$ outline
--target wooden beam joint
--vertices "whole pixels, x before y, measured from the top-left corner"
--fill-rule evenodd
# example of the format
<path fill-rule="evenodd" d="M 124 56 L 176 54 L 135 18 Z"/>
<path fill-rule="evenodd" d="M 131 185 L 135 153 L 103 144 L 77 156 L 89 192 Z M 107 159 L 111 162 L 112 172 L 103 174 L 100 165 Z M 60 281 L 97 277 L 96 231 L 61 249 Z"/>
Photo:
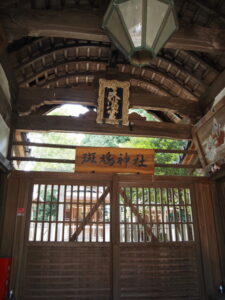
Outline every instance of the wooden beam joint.
<path fill-rule="evenodd" d="M 52 131 L 71 132 L 95 134 L 104 134 L 126 136 L 154 137 L 167 138 L 190 140 L 192 139 L 191 131 L 193 126 L 189 125 L 146 121 L 138 115 L 134 114 L 129 115 L 130 126 L 125 126 L 119 127 L 108 124 L 96 124 L 96 112 L 90 111 L 84 115 L 77 117 L 51 116 L 26 116 L 17 118 L 16 124 L 14 129 L 24 132 L 37 131 L 44 131 L 42 132 Z"/>

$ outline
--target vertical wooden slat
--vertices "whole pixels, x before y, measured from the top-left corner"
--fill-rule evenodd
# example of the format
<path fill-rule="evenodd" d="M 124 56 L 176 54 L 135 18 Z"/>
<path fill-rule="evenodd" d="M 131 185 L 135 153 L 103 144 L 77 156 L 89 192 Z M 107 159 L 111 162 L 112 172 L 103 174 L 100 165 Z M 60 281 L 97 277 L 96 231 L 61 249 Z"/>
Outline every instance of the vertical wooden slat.
<path fill-rule="evenodd" d="M 204 279 L 205 277 L 207 295 L 211 297 L 217 293 L 218 287 L 221 283 L 221 270 L 219 262 L 218 245 L 215 227 L 215 223 L 214 214 L 211 195 L 210 188 L 208 184 L 195 184 L 195 192 L 197 200 L 196 204 L 199 223 L 200 239 L 202 256 L 204 272 Z"/>
<path fill-rule="evenodd" d="M 73 196 L 74 190 L 73 192 L 74 186 L 72 185 L 70 185 L 71 190 L 70 199 L 69 205 L 70 209 L 70 215 L 69 213 L 70 218 L 69 223 L 69 241 L 72 234 L 72 227 L 71 229 L 72 225 L 72 221 L 73 223 L 75 222 L 73 221 L 72 220 L 73 214 L 72 216 L 73 212 L 72 213 L 73 204 L 72 206 L 73 200 Z"/>
<path fill-rule="evenodd" d="M 131 209 L 131 242 L 134 242 L 134 237 L 133 230 L 134 232 L 133 219 L 133 213 Z M 133 203 L 133 196 L 132 189 L 130 186 L 129 190 L 131 202 Z M 125 208 L 125 200 L 124 202 L 124 210 Z"/>
<path fill-rule="evenodd" d="M 136 189 L 136 200 L 137 210 L 139 214 L 139 207 L 138 194 L 138 190 L 136 187 L 135 191 Z M 137 225 L 138 235 L 138 242 L 140 242 L 140 226 L 138 221 L 137 220 L 137 224 L 136 227 Z"/>
<path fill-rule="evenodd" d="M 103 226 L 102 224 L 103 228 L 103 242 L 105 242 L 105 208 L 106 198 L 104 198 L 102 205 L 102 222 Z M 106 187 L 104 186 L 103 192 L 105 192 Z M 100 207 L 101 209 L 101 206 Z"/>
<path fill-rule="evenodd" d="M 50 238 L 51 234 L 50 236 L 52 225 L 51 227 L 52 223 L 52 211 L 53 199 L 53 195 L 54 185 L 51 185 L 51 189 L 50 200 L 50 210 L 49 214 L 50 212 L 49 221 L 49 228 L 48 237 L 48 241 L 50 241 Z"/>
<path fill-rule="evenodd" d="M 39 207 L 40 199 L 39 201 L 40 197 L 40 191 L 41 185 L 38 185 L 38 190 L 37 201 L 36 216 L 35 226 L 34 235 L 34 241 L 38 240 L 37 239 L 37 231 L 38 221 Z M 33 194 L 32 197 L 33 199 Z"/>
<path fill-rule="evenodd" d="M 80 223 L 79 216 L 80 200 L 80 185 L 77 185 L 77 204 L 76 219 L 76 227 L 74 232 L 76 232 L 76 231 L 78 228 L 80 224 L 79 221 Z M 77 240 L 79 237 L 78 235 Z"/>
<path fill-rule="evenodd" d="M 56 212 L 56 216 L 55 227 L 56 225 L 55 232 L 55 241 L 58 241 L 58 223 L 59 225 L 58 221 L 58 217 L 59 213 L 58 214 L 59 209 L 59 205 L 60 193 L 61 187 L 59 184 L 57 187 L 57 202 L 56 209 L 57 207 Z"/>
<path fill-rule="evenodd" d="M 218 240 L 218 245 L 220 254 L 220 258 L 221 270 L 223 282 L 225 285 L 225 177 L 222 178 L 216 182 L 211 183 L 211 187 L 213 200 L 213 204 L 215 213 L 216 225 Z"/>
<path fill-rule="evenodd" d="M 120 241 L 119 220 L 119 200 L 118 202 L 119 196 L 118 177 L 114 174 L 111 191 L 111 228 L 112 226 L 111 232 L 112 254 L 112 299 L 115 300 L 120 299 L 120 281 L 118 280 L 120 276 L 120 270 L 119 268 L 120 264 L 119 245 Z"/>
<path fill-rule="evenodd" d="M 180 223 L 180 230 L 181 236 L 181 240 L 184 241 L 183 227 L 182 216 L 182 212 L 181 208 L 182 202 L 181 194 L 181 190 L 182 189 L 178 188 L 178 192 L 179 206 Z"/>
<path fill-rule="evenodd" d="M 41 223 L 42 223 L 41 234 L 41 241 L 43 241 L 44 230 L 44 226 L 45 222 L 44 223 L 45 219 L 45 215 L 46 201 L 46 197 L 47 185 L 45 185 L 44 192 L 44 202 L 42 203 L 43 207 L 43 213 Z"/>
<path fill-rule="evenodd" d="M 25 207 L 25 216 L 17 216 L 16 219 L 14 238 L 13 248 L 14 258 L 12 264 L 10 283 L 10 288 L 14 290 L 16 295 L 21 295 L 22 286 L 18 279 L 22 273 L 23 260 L 22 258 L 24 254 L 24 260 L 26 256 L 26 251 L 24 249 L 25 235 L 28 239 L 28 232 L 25 231 L 25 226 L 28 221 L 30 214 L 27 209 L 28 209 L 28 199 L 32 197 L 32 187 L 31 180 L 24 181 L 20 178 L 20 182 L 18 194 L 18 202 L 17 207 Z M 29 207 L 30 209 L 30 204 Z"/>
<path fill-rule="evenodd" d="M 144 221 L 146 222 L 145 209 L 145 199 L 144 188 L 141 189 L 142 197 L 142 202 L 143 216 Z M 144 229 L 143 232 L 143 241 L 146 242 L 146 233 Z"/>
<path fill-rule="evenodd" d="M 83 198 L 83 220 L 86 216 L 86 185 L 84 185 Z M 86 236 L 86 224 L 83 229 L 83 242 L 85 242 Z"/>
<path fill-rule="evenodd" d="M 67 189 L 68 185 L 65 185 L 64 188 L 64 195 L 63 210 L 62 225 L 62 241 L 65 241 L 65 228 L 67 221 L 65 219 L 65 213 L 67 201 L 66 202 L 67 194 Z"/>

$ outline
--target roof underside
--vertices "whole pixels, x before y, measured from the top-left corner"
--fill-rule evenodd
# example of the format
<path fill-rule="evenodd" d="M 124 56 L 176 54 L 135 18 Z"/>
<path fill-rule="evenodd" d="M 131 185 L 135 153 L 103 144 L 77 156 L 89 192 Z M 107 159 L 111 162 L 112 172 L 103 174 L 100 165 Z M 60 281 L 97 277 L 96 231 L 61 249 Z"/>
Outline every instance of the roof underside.
<path fill-rule="evenodd" d="M 133 89 L 139 91 L 145 91 L 152 95 L 178 97 L 186 101 L 197 102 L 200 106 L 205 107 L 204 100 L 214 87 L 216 82 L 222 77 L 225 66 L 225 51 L 213 51 L 201 52 L 197 51 L 171 48 L 167 47 L 162 50 L 149 67 L 141 68 L 131 65 L 118 51 L 114 49 L 110 42 L 106 41 L 66 38 L 58 36 L 42 37 L 36 32 L 36 37 L 20 36 L 19 40 L 13 41 L 9 44 L 8 49 L 19 87 L 23 88 L 38 87 L 50 88 L 63 87 L 74 87 L 81 85 L 96 86 L 99 78 L 104 77 L 112 77 L 124 80 L 129 80 Z M 103 0 L 78 1 L 66 0 L 32 0 L 28 1 L 10 0 L 0 3 L 0 7 L 4 13 L 5 27 L 12 40 L 16 30 L 7 29 L 8 24 L 6 19 L 13 15 L 15 21 L 19 12 L 28 13 L 30 9 L 33 11 L 41 9 L 41 14 L 46 14 L 63 8 L 65 13 L 70 9 L 84 10 L 101 17 L 103 15 L 109 1 Z M 188 29 L 191 24 L 216 29 L 225 29 L 225 2 L 221 0 L 192 0 L 177 0 L 176 4 L 180 27 Z M 196 119 L 187 120 L 186 116 L 167 110 L 155 110 L 154 114 L 165 122 L 189 122 L 196 123 Z M 45 112 L 42 106 L 40 113 Z M 47 106 L 46 111 L 51 107 Z"/>

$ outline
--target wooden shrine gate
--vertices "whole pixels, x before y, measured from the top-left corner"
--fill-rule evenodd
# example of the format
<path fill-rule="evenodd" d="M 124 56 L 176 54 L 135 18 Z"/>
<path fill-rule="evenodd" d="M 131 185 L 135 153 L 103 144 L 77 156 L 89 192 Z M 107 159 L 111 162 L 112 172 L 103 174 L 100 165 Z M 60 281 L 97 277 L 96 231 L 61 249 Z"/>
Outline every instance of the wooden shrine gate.
<path fill-rule="evenodd" d="M 28 300 L 39 299 L 88 299 L 92 300 L 123 299 L 132 299 L 136 300 L 149 299 L 186 299 L 197 300 L 204 299 L 199 244 L 195 196 L 193 179 L 182 179 L 177 177 L 176 181 L 172 178 L 132 175 L 62 174 L 31 173 L 23 175 L 20 179 L 21 190 L 18 194 L 18 207 L 25 207 L 25 216 L 17 216 L 14 246 L 14 257 L 11 284 L 18 299 Z"/>

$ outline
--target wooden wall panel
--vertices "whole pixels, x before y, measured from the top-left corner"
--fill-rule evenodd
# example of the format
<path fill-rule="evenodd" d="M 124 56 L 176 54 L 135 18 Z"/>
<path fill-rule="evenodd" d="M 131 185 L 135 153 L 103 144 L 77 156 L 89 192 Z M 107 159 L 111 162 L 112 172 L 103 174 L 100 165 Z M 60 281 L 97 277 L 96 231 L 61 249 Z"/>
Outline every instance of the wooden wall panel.
<path fill-rule="evenodd" d="M 0 244 L 1 246 L 1 242 L 3 233 L 3 222 L 4 214 L 6 199 L 6 189 L 7 181 L 6 183 L 7 178 L 6 175 L 1 174 L 1 170 L 0 173 Z"/>
<path fill-rule="evenodd" d="M 203 271 L 204 280 L 205 280 L 206 293 L 208 297 L 212 297 L 213 300 L 216 294 L 217 296 L 219 286 L 222 282 L 222 278 L 220 260 L 218 246 L 218 240 L 216 228 L 215 217 L 215 213 L 211 191 L 212 193 L 212 186 L 209 184 L 202 184 L 200 183 L 195 185 L 196 201 L 197 213 L 199 232 L 201 252 L 202 257 Z"/>
<path fill-rule="evenodd" d="M 17 199 L 18 194 L 19 184 L 19 180 L 20 179 L 16 178 L 9 177 L 8 182 L 6 193 L 6 204 L 4 208 L 3 215 L 2 233 L 0 242 L 0 256 L 2 256 L 11 257 L 12 253 L 14 234 L 16 219 L 16 212 L 18 197 Z"/>
<path fill-rule="evenodd" d="M 25 264 L 25 268 L 23 284 L 23 289 L 21 299 L 25 300 L 42 299 L 50 300 L 51 299 L 74 299 L 105 300 L 110 299 L 111 291 L 111 283 L 110 274 L 111 268 L 110 253 L 110 245 L 77 245 L 65 244 L 49 246 L 49 244 L 36 245 L 29 242 L 27 249 L 27 260 Z"/>
<path fill-rule="evenodd" d="M 13 245 L 14 251 L 13 270 L 11 280 L 11 284 L 16 296 L 20 295 L 20 299 L 105 299 L 111 299 L 111 276 L 115 279 L 120 278 L 114 290 L 114 299 L 132 299 L 136 300 L 149 299 L 177 299 L 204 300 L 213 299 L 217 294 L 218 287 L 222 280 L 220 260 L 218 248 L 218 233 L 215 226 L 215 207 L 211 193 L 211 186 L 207 179 L 179 178 L 174 179 L 174 186 L 193 184 L 193 197 L 195 204 L 193 208 L 197 213 L 193 216 L 197 222 L 196 242 L 168 243 L 152 244 L 123 243 L 119 244 L 119 238 L 114 228 L 116 224 L 112 223 L 113 233 L 116 237 L 111 244 L 99 244 L 53 243 L 28 243 L 28 247 L 24 246 L 26 217 L 16 217 L 16 207 L 28 207 L 27 202 L 33 180 L 43 182 L 70 184 L 75 180 L 86 181 L 87 174 L 52 174 L 15 172 L 15 175 L 10 177 L 9 182 L 6 211 L 5 215 L 10 216 L 5 219 L 3 241 L 0 255 L 11 254 Z M 117 185 L 120 181 L 129 183 L 132 178 L 134 186 L 140 181 L 144 184 L 155 186 L 161 184 L 171 185 L 172 177 L 130 176 L 120 175 L 115 182 L 113 189 L 115 193 L 113 202 L 117 201 Z M 104 180 L 101 174 L 98 178 L 91 173 L 92 180 Z M 203 276 L 207 295 L 203 295 L 202 286 Z M 117 221 L 119 216 L 114 213 L 112 218 Z M 87 290 L 91 291 L 90 298 L 87 294 Z M 112 252 L 114 256 L 114 265 L 112 261 Z M 64 284 L 66 288 L 62 293 Z M 113 205 L 113 210 L 118 211 Z M 115 292 L 118 288 L 119 294 Z M 107 179 L 112 178 L 108 175 Z"/>
<path fill-rule="evenodd" d="M 199 278 L 199 271 L 196 251 L 196 247 L 194 243 L 187 244 L 179 243 L 181 244 L 157 245 L 135 245 L 120 245 L 120 287 L 121 285 L 120 299 L 139 299 L 137 300 L 152 299 L 187 299 L 198 300 L 203 299 L 200 294 L 201 284 Z"/>
<path fill-rule="evenodd" d="M 213 194 L 215 195 L 214 200 L 214 204 L 216 215 L 217 224 L 218 238 L 219 252 L 220 250 L 221 268 L 223 284 L 225 284 L 225 177 L 217 181 L 213 186 Z"/>

